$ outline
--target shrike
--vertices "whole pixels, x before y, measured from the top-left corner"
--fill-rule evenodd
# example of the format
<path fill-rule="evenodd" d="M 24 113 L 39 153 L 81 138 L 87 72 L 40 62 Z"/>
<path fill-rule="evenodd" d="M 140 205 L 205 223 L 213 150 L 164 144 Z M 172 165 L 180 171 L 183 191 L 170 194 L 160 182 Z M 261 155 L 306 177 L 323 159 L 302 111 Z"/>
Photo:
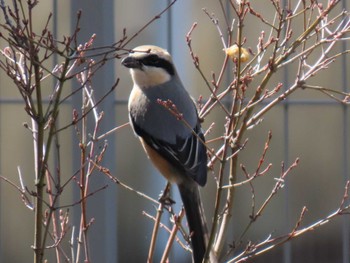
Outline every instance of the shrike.
<path fill-rule="evenodd" d="M 191 244 L 193 252 L 193 261 L 197 263 L 202 262 L 206 249 L 208 232 L 199 193 L 198 185 L 205 186 L 207 179 L 207 157 L 203 134 L 198 117 L 196 106 L 181 82 L 169 53 L 160 47 L 147 45 L 136 47 L 127 57 L 122 60 L 122 64 L 129 69 L 134 84 L 129 99 L 128 106 L 130 122 L 134 131 L 139 138 L 149 158 L 167 180 L 177 185 L 181 196 L 190 230 Z M 171 102 L 175 105 L 178 115 L 161 104 L 165 101 Z"/>

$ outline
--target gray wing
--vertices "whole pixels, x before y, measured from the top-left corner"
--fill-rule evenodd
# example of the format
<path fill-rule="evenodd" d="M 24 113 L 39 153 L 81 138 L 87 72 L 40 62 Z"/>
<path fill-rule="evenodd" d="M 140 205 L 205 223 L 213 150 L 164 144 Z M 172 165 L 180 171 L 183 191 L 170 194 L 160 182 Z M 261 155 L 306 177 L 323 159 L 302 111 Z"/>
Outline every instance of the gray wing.
<path fill-rule="evenodd" d="M 186 138 L 176 137 L 176 143 L 173 144 L 156 138 L 149 134 L 134 121 L 132 116 L 130 116 L 135 133 L 139 136 L 151 147 L 155 150 L 168 161 L 177 169 L 193 179 L 195 181 L 201 186 L 205 186 L 207 179 L 207 160 L 206 147 L 201 143 L 205 141 L 199 122 L 193 130 L 195 134 L 191 133 Z"/>

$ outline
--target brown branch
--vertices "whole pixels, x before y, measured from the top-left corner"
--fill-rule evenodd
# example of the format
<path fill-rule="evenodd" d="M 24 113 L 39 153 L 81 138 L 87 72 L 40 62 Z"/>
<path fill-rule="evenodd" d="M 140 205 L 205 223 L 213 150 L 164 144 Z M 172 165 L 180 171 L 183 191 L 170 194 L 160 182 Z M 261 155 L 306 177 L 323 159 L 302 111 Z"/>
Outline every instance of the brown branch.
<path fill-rule="evenodd" d="M 162 263 L 166 263 L 168 259 L 171 248 L 176 237 L 178 231 L 180 227 L 181 223 L 182 220 L 185 215 L 185 211 L 184 208 L 182 208 L 179 214 L 179 215 L 174 217 L 174 224 L 169 238 L 164 251 L 163 254 L 162 258 L 160 262 Z"/>
<path fill-rule="evenodd" d="M 161 219 L 165 205 L 165 199 L 167 199 L 168 198 L 171 186 L 172 185 L 168 182 L 164 190 L 160 199 L 164 201 L 160 201 L 157 211 L 157 213 L 154 224 L 151 241 L 150 244 L 148 255 L 147 262 L 152 263 L 153 261 L 153 257 L 155 249 L 156 242 Z"/>

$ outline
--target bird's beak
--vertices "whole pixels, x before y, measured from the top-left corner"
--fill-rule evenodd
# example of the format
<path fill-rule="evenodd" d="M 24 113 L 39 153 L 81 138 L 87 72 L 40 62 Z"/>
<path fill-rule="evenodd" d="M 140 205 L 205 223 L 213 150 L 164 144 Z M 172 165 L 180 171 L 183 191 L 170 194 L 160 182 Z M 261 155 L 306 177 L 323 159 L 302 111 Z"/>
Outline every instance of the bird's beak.
<path fill-rule="evenodd" d="M 140 61 L 133 57 L 129 56 L 127 57 L 126 57 L 122 60 L 121 64 L 126 67 L 129 68 L 136 68 L 141 69 L 142 65 L 140 62 Z"/>

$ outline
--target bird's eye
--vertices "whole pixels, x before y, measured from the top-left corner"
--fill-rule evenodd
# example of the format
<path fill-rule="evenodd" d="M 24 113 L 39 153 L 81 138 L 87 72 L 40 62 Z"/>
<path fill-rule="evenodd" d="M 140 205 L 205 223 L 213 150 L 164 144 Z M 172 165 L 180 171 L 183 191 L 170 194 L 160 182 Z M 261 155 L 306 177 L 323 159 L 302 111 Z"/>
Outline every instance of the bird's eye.
<path fill-rule="evenodd" d="M 156 55 L 152 54 L 148 56 L 143 59 L 142 58 L 142 62 L 144 65 L 155 66 L 159 63 L 159 57 Z"/>

